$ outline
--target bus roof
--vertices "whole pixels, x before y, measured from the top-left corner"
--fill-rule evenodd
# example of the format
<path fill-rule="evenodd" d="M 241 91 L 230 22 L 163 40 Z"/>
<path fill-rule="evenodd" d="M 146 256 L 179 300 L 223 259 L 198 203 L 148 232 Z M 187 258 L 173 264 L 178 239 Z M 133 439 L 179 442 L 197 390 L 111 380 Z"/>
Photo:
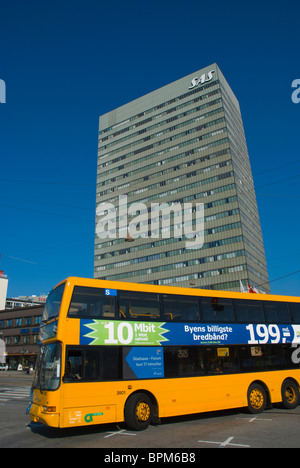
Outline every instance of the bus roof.
<path fill-rule="evenodd" d="M 229 291 L 209 290 L 194 288 L 185 288 L 181 287 L 156 285 L 137 283 L 119 282 L 107 280 L 92 279 L 77 277 L 68 277 L 68 278 L 60 282 L 54 289 L 64 283 L 68 284 L 68 286 L 81 286 L 99 288 L 106 288 L 129 291 L 136 291 L 163 294 L 186 295 L 202 297 L 227 298 L 270 301 L 287 302 L 300 302 L 300 297 L 294 296 L 286 296 L 267 294 L 252 294 Z"/>

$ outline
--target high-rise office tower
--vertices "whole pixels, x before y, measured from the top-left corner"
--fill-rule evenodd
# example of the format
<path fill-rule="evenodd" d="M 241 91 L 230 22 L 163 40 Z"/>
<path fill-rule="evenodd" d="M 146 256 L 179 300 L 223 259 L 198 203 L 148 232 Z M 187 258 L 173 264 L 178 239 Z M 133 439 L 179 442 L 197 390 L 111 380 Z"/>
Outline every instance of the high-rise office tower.
<path fill-rule="evenodd" d="M 100 117 L 98 161 L 95 253 L 94 278 L 211 289 L 240 290 L 241 283 L 246 287 L 247 283 L 269 293 L 268 275 L 257 204 L 239 104 L 217 64 L 213 64 L 112 111 Z"/>

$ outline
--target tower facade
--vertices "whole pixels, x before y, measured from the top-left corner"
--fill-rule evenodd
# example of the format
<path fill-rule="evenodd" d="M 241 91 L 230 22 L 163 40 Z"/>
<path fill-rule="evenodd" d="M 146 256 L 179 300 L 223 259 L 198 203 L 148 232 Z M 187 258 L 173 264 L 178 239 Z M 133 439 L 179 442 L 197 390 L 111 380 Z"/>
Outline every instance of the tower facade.
<path fill-rule="evenodd" d="M 245 287 L 248 283 L 269 293 L 268 273 L 253 180 L 239 104 L 235 96 L 217 64 L 213 64 L 112 111 L 100 117 L 99 130 L 94 277 L 100 279 L 170 285 L 210 289 L 240 290 L 241 281 Z"/>

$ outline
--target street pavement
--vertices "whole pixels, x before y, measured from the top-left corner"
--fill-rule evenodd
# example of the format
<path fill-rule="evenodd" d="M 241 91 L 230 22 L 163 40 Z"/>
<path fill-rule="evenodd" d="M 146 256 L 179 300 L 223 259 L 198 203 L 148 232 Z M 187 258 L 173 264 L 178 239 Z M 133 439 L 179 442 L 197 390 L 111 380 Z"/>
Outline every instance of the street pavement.
<path fill-rule="evenodd" d="M 160 425 L 149 427 L 146 431 L 136 432 L 127 429 L 124 424 L 103 425 L 59 430 L 31 422 L 26 410 L 29 403 L 29 394 L 32 381 L 32 377 L 23 374 L 7 373 L 7 375 L 0 374 L 0 448 L 56 448 L 60 447 L 71 448 L 103 448 L 98 461 L 126 461 L 133 465 L 142 462 L 168 462 L 177 455 L 176 462 L 188 461 L 193 462 L 193 453 L 197 462 L 201 461 L 200 454 L 202 448 L 300 448 L 300 406 L 292 411 L 275 407 L 259 415 L 255 416 L 246 413 L 243 409 L 237 410 L 207 413 L 190 416 L 164 419 Z M 143 449 L 143 456 L 139 455 L 139 459 L 112 459 L 118 455 L 118 449 L 122 449 L 123 456 L 136 453 L 136 449 Z M 188 453 L 189 460 L 182 459 L 184 453 Z M 157 451 L 162 454 L 160 459 L 155 459 Z"/>

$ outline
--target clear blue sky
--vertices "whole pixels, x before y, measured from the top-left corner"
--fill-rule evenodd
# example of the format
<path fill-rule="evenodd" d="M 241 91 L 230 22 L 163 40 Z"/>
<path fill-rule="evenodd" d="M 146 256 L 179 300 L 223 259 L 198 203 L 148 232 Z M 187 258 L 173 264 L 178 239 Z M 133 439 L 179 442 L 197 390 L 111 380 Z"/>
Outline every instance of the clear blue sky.
<path fill-rule="evenodd" d="M 294 0 L 213 1 L 153 0 L 149 3 L 135 0 L 106 2 L 95 0 L 78 1 L 0 0 L 1 27 L 0 32 L 0 78 L 6 81 L 7 103 L 0 105 L 0 251 L 2 255 L 0 266 L 9 277 L 9 296 L 46 293 L 59 281 L 70 275 L 93 277 L 93 261 L 98 119 L 100 115 L 212 63 L 217 62 L 240 102 L 257 195 L 270 281 L 300 270 L 300 247 L 299 243 L 300 163 L 299 151 L 300 105 L 291 102 L 292 80 L 300 78 L 300 3 Z M 271 283 L 273 293 L 300 295 L 300 273 Z"/>

